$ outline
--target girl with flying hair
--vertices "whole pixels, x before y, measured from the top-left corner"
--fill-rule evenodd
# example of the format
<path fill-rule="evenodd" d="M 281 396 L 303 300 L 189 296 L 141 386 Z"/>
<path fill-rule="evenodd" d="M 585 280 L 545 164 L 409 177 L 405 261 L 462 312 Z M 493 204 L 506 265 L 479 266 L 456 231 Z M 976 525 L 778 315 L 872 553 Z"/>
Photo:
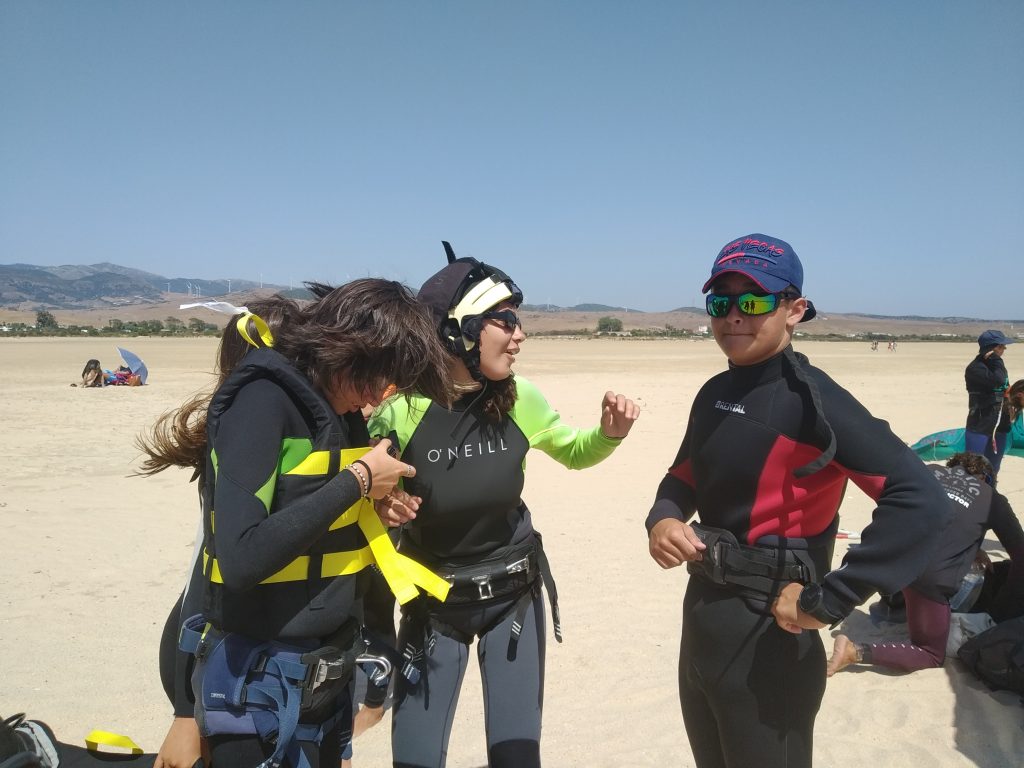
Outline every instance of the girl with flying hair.
<path fill-rule="evenodd" d="M 263 319 L 271 335 L 277 334 L 281 326 L 300 311 L 297 302 L 277 294 L 248 301 L 243 313 L 232 316 L 225 328 L 218 347 L 215 369 L 216 380 L 213 387 L 200 391 L 179 408 L 164 413 L 153 426 L 150 433 L 138 436 L 137 444 L 146 456 L 138 473 L 149 476 L 172 467 L 191 469 L 202 500 L 203 476 L 206 466 L 206 416 L 212 396 L 249 350 L 265 345 L 255 318 Z M 196 569 L 202 551 L 203 535 L 201 515 L 190 569 L 190 578 L 168 615 L 160 640 L 159 661 L 161 682 L 174 710 L 174 718 L 157 755 L 156 768 L 190 768 L 201 758 L 210 759 L 194 716 L 194 698 L 191 690 L 192 656 L 178 649 L 177 644 L 182 615 L 189 616 L 201 612 L 202 589 L 188 587 L 200 584 L 202 569 Z"/>
<path fill-rule="evenodd" d="M 161 419 L 143 447 L 149 457 L 141 470 L 149 475 L 170 466 L 192 466 L 200 483 L 204 523 L 202 554 L 197 557 L 193 589 L 201 592 L 202 624 L 185 623 L 201 636 L 192 686 L 196 698 L 195 713 L 214 763 L 222 768 L 288 760 L 293 764 L 337 766 L 351 731 L 351 665 L 337 664 L 324 685 L 304 689 L 297 723 L 288 720 L 282 703 L 268 726 L 266 709 L 257 711 L 255 694 L 243 704 L 225 699 L 217 687 L 246 664 L 231 654 L 253 654 L 271 665 L 278 653 L 313 655 L 329 647 L 345 653 L 357 646 L 359 601 L 367 570 L 382 546 L 365 513 L 379 526 L 369 501 L 393 492 L 398 479 L 416 474 L 411 466 L 390 456 L 387 439 L 371 448 L 360 408 L 377 402 L 391 383 L 400 393 L 425 391 L 447 403 L 453 391 L 443 352 L 428 312 L 402 284 L 379 279 L 361 279 L 332 290 L 320 285 L 310 285 L 318 299 L 304 307 L 280 299 L 281 320 L 275 332 L 254 320 L 236 326 L 254 345 L 229 371 L 224 364 L 217 389 L 206 404 L 201 396 Z M 233 682 L 249 691 L 264 676 L 263 667 Z M 402 576 L 411 586 L 437 587 L 425 576 Z M 167 765 L 191 765 L 171 756 L 166 742 Z"/>

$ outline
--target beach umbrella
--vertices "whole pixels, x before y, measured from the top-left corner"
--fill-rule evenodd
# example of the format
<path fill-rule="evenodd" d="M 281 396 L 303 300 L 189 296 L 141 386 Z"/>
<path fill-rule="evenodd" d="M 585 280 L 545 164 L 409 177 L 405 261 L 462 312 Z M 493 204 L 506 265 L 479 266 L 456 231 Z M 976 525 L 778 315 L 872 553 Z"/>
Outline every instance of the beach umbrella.
<path fill-rule="evenodd" d="M 145 384 L 148 376 L 148 370 L 145 364 L 139 356 L 121 347 L 117 347 L 117 350 L 125 364 L 129 368 L 133 374 L 138 375 L 142 384 Z"/>

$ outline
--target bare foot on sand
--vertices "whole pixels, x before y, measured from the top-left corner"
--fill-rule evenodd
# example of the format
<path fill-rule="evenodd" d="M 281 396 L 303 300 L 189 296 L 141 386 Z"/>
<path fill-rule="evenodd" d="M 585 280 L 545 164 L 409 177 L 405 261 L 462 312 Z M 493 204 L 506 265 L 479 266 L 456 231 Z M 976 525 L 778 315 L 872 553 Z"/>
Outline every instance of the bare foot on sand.
<path fill-rule="evenodd" d="M 857 662 L 858 655 L 856 646 L 846 635 L 840 634 L 836 636 L 832 655 L 829 660 L 827 666 L 827 676 L 831 677 L 837 672 L 852 664 Z"/>

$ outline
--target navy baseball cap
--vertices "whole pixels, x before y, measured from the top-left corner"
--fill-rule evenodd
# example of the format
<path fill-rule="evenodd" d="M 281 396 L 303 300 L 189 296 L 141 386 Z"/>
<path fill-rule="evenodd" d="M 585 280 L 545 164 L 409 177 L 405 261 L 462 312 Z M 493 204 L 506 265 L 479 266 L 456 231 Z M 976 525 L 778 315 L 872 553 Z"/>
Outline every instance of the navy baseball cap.
<path fill-rule="evenodd" d="M 999 330 L 990 329 L 983 332 L 978 338 L 978 343 L 980 348 L 992 347 L 999 345 L 1006 345 L 1014 343 L 1015 340 L 1006 336 Z"/>
<path fill-rule="evenodd" d="M 732 240 L 721 249 L 715 259 L 710 277 L 701 290 L 706 293 L 717 278 L 731 272 L 743 275 L 752 280 L 767 293 L 779 293 L 792 286 L 802 295 L 803 269 L 799 258 L 790 244 L 780 239 L 758 233 L 754 233 Z M 812 319 L 817 314 L 813 305 L 809 300 L 802 322 Z"/>

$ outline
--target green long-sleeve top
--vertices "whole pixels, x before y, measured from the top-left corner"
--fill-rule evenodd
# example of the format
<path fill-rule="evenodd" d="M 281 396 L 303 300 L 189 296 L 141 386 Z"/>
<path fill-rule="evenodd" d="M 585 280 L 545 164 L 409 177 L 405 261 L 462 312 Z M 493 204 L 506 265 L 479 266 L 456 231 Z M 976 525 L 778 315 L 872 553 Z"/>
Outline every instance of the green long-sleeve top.
<path fill-rule="evenodd" d="M 474 561 L 507 545 L 524 541 L 533 531 L 529 509 L 522 499 L 526 453 L 536 447 L 570 469 L 581 469 L 595 465 L 610 455 L 621 441 L 603 436 L 599 427 L 581 430 L 565 425 L 532 383 L 516 376 L 517 400 L 510 413 L 497 424 L 487 421 L 473 404 L 475 394 L 468 395 L 447 409 L 423 397 L 396 397 L 383 404 L 369 421 L 370 435 L 394 437 L 404 460 L 416 467 L 417 475 L 404 481 L 405 490 L 424 499 L 415 519 L 403 527 L 401 548 L 428 562 L 461 564 Z"/>

